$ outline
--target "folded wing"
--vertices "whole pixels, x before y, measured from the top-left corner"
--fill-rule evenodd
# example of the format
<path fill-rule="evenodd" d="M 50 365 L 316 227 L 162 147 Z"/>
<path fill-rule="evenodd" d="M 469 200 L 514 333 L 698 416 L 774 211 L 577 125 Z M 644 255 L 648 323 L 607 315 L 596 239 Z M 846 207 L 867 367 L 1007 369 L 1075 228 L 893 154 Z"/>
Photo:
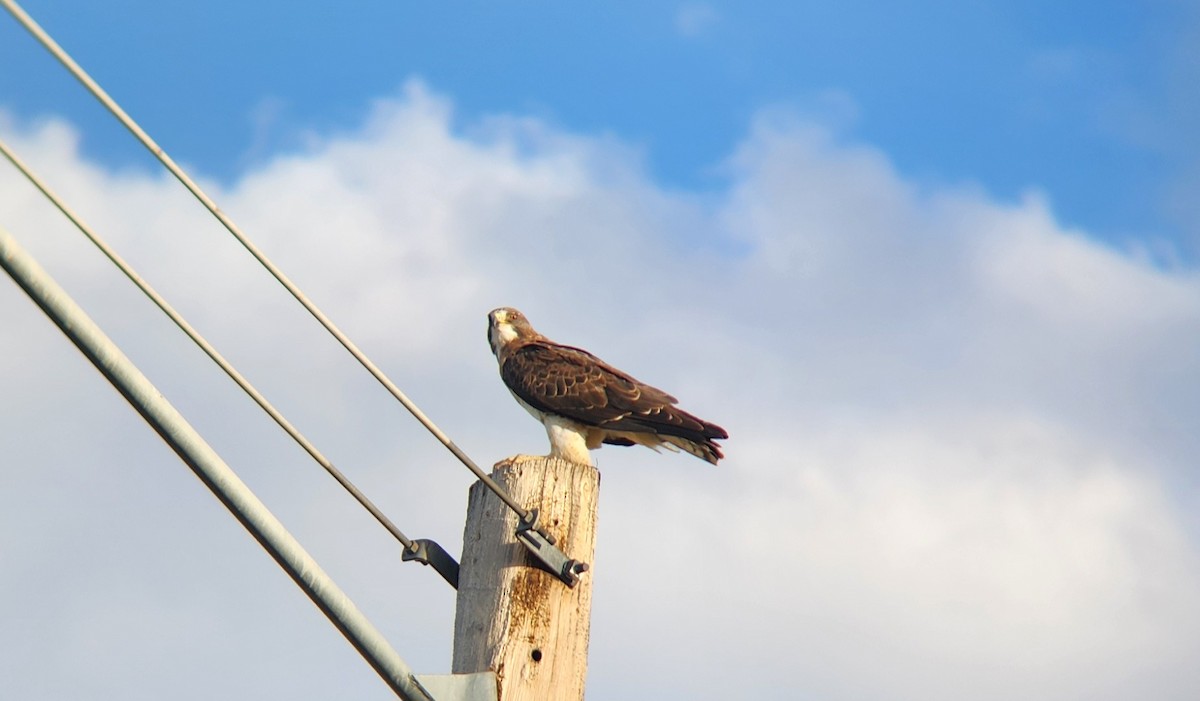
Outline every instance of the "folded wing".
<path fill-rule="evenodd" d="M 555 414 L 603 431 L 603 442 L 622 445 L 640 444 L 656 447 L 664 444 L 672 449 L 679 448 L 715 464 L 723 455 L 714 440 L 729 437 L 725 430 L 676 407 L 676 399 L 663 391 L 641 382 L 581 349 L 547 342 L 536 341 L 524 344 L 507 354 L 501 367 L 502 378 L 511 391 L 523 401 L 540 411 Z"/>

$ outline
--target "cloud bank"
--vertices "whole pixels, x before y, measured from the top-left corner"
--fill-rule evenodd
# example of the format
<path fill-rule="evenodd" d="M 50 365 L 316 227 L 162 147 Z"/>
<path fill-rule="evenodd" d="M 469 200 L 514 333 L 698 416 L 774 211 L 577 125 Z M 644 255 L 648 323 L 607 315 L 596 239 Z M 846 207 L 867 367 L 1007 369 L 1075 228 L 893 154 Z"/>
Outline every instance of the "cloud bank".
<path fill-rule="evenodd" d="M 484 341 L 484 314 L 496 305 L 518 306 L 548 336 L 584 347 L 681 398 L 683 406 L 730 429 L 726 461 L 712 469 L 691 458 L 609 447 L 596 454 L 603 475 L 589 692 L 595 698 L 1048 699 L 1195 698 L 1200 685 L 1191 669 L 1200 641 L 1195 417 L 1200 416 L 1200 282 L 1193 270 L 1159 270 L 1136 252 L 1111 249 L 1059 224 L 1044 194 L 1002 203 L 974 186 L 928 183 L 896 171 L 886 154 L 793 111 L 763 110 L 723 167 L 727 186 L 708 194 L 667 190 L 648 177 L 634 148 L 602 135 L 572 134 L 518 114 L 463 120 L 445 99 L 414 81 L 353 130 L 309 135 L 305 151 L 275 155 L 233 182 L 204 185 L 233 217 L 478 463 L 544 449 L 544 435 L 503 390 Z M 271 696 L 388 698 L 382 683 L 12 285 L 0 294 L 5 481 L 0 500 L 0 614 L 0 674 L 18 698 Z M 0 117 L 12 145 L 413 537 L 433 537 L 457 552 L 469 475 L 390 400 L 169 181 L 158 173 L 111 171 L 78 155 L 78 133 L 57 119 L 26 123 Z M 0 221 L 40 258 L 264 498 L 420 672 L 447 671 L 454 597 L 431 572 L 400 565 L 397 549 L 151 311 L 16 175 L 0 169 Z"/>

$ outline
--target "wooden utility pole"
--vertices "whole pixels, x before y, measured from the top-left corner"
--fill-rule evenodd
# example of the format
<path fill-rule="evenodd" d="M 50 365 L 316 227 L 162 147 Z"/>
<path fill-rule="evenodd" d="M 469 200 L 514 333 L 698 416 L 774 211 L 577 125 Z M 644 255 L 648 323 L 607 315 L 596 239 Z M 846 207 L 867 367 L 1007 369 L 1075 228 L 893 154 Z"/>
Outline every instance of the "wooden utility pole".
<path fill-rule="evenodd" d="M 519 517 L 479 481 L 470 490 L 458 589 L 452 669 L 453 673 L 496 672 L 499 682 L 499 701 L 583 701 L 586 675 L 592 584 L 591 572 L 585 573 L 574 587 L 569 587 L 556 576 L 540 568 L 514 535 Z M 537 458 L 510 465 L 498 463 L 491 475 L 519 504 L 539 510 L 538 526 L 543 527 L 567 556 L 591 564 L 594 553 L 599 476 L 596 468 L 555 458 Z"/>

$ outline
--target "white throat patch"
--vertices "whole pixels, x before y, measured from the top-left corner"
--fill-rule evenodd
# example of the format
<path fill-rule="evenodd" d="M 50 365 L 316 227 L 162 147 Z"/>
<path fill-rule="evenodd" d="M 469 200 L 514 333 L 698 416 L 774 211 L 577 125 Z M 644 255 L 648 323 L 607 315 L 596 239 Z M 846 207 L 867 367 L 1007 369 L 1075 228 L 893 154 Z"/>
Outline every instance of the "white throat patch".
<path fill-rule="evenodd" d="M 513 341 L 517 338 L 517 333 L 511 324 L 506 322 L 500 322 L 493 326 L 491 332 L 491 343 L 494 353 L 498 352 L 499 348 Z"/>

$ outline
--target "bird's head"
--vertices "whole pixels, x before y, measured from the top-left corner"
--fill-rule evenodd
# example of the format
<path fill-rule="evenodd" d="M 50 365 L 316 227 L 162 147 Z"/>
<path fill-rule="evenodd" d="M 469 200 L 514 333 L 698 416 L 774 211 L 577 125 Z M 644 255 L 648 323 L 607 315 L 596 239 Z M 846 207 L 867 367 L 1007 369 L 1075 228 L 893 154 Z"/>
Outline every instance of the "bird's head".
<path fill-rule="evenodd" d="M 507 307 L 501 307 L 491 311 L 488 316 L 488 340 L 493 353 L 499 355 L 501 347 L 519 338 L 537 336 L 527 318 L 518 310 Z"/>

